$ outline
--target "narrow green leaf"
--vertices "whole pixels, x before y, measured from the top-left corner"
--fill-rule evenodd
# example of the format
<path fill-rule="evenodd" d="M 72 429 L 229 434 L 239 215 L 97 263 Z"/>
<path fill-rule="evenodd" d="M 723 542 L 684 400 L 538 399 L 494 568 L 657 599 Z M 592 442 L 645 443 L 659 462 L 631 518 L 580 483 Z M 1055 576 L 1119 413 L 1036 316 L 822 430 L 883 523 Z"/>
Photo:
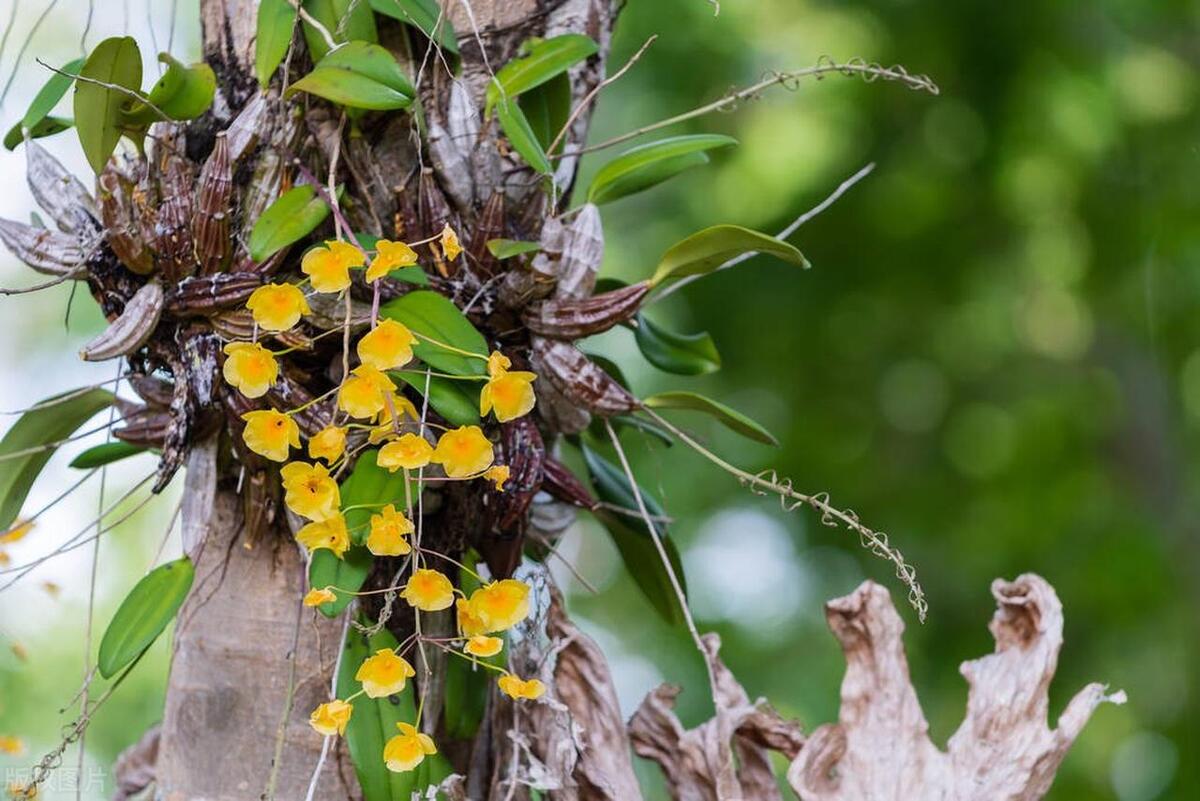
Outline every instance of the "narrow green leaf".
<path fill-rule="evenodd" d="M 520 107 L 512 98 L 500 98 L 495 105 L 496 114 L 502 129 L 512 146 L 531 167 L 540 174 L 547 175 L 552 172 L 552 166 L 543 148 Z"/>
<path fill-rule="evenodd" d="M 488 87 L 486 107 L 490 110 L 504 96 L 512 98 L 546 82 L 565 71 L 578 62 L 596 53 L 598 49 L 596 42 L 583 34 L 566 34 L 544 40 L 531 40 L 526 43 L 526 54 L 507 63 L 496 74 L 495 81 Z"/>
<path fill-rule="evenodd" d="M 23 139 L 23 130 L 29 130 L 32 139 L 57 133 L 74 123 L 69 119 L 49 116 L 55 107 L 73 83 L 73 76 L 79 72 L 84 62 L 84 58 L 78 58 L 64 65 L 59 72 L 53 73 L 32 100 L 23 118 L 11 128 L 4 140 L 4 146 L 9 150 L 13 150 Z M 60 127 L 56 127 L 50 120 L 57 120 Z"/>
<path fill-rule="evenodd" d="M 160 119 L 159 111 L 174 120 L 190 120 L 200 116 L 210 107 L 215 94 L 216 80 L 212 68 L 202 62 L 187 66 L 165 52 L 159 54 L 158 61 L 167 65 L 167 69 L 148 94 L 149 103 L 129 103 L 122 115 L 122 125 L 126 127 L 147 126 Z"/>
<path fill-rule="evenodd" d="M 378 43 L 378 34 L 373 13 L 368 3 L 357 0 L 303 0 L 302 5 L 312 18 L 321 23 L 337 43 L 358 41 L 372 43 Z M 319 62 L 329 53 L 329 46 L 323 34 L 308 22 L 304 20 L 302 28 L 308 48 L 314 64 Z"/>
<path fill-rule="evenodd" d="M 383 505 L 391 503 L 400 511 L 406 510 L 407 499 L 411 497 L 415 504 L 418 491 L 414 482 L 410 488 L 410 495 L 406 495 L 404 470 L 391 471 L 377 465 L 378 449 L 372 449 L 364 452 L 358 459 L 353 470 L 340 486 L 342 507 L 347 510 L 344 515 L 352 543 L 364 544 L 368 536 L 371 516 L 379 513 Z M 362 506 L 365 508 L 350 509 L 355 506 Z"/>
<path fill-rule="evenodd" d="M 662 327 L 650 320 L 646 315 L 638 313 L 635 338 L 640 351 L 651 364 L 664 371 L 681 375 L 701 375 L 717 371 L 721 365 L 721 358 L 711 337 L 707 332 L 692 334 L 680 334 Z"/>
<path fill-rule="evenodd" d="M 685 622 L 684 614 L 660 555 L 651 538 L 649 526 L 640 515 L 637 503 L 623 469 L 607 460 L 585 444 L 580 445 L 595 489 L 600 500 L 629 511 L 632 515 L 600 510 L 595 514 L 611 535 L 631 576 L 659 614 L 670 623 L 677 625 Z M 683 590 L 686 595 L 686 583 L 679 554 L 663 523 L 655 523 L 654 527 Z M 639 492 L 653 522 L 664 516 L 662 506 L 639 484 Z"/>
<path fill-rule="evenodd" d="M 686 238 L 670 248 L 663 256 L 651 280 L 651 285 L 656 285 L 667 279 L 708 273 L 730 259 L 748 252 L 768 253 L 788 262 L 807 268 L 811 266 L 800 251 L 792 245 L 770 235 L 735 225 L 718 225 L 703 230 Z"/>
<path fill-rule="evenodd" d="M 296 8 L 287 0 L 260 0 L 257 16 L 255 51 L 255 70 L 259 83 L 264 89 L 269 85 L 271 78 L 285 57 L 293 36 L 297 13 Z"/>
<path fill-rule="evenodd" d="M 414 265 L 412 266 L 398 268 L 389 272 L 387 277 L 406 283 L 422 286 L 430 286 L 429 276 L 421 266 Z"/>
<path fill-rule="evenodd" d="M 57 443 L 69 436 L 90 418 L 113 402 L 114 395 L 106 390 L 94 389 L 68 400 L 28 411 L 21 416 L 0 441 L 0 531 L 7 530 L 16 519 L 31 487 L 42 469 L 58 447 Z M 63 395 L 57 395 L 40 402 L 47 405 Z"/>
<path fill-rule="evenodd" d="M 673 137 L 635 147 L 621 154 L 603 166 L 596 174 L 588 191 L 588 201 L 599 205 L 653 187 L 685 170 L 709 162 L 705 151 L 736 144 L 738 140 L 722 135 L 705 134 Z"/>
<path fill-rule="evenodd" d="M 382 504 L 392 503 L 400 510 L 406 509 L 405 479 L 403 471 L 390 472 L 376 464 L 378 449 L 365 451 L 359 458 L 352 472 L 341 484 L 340 493 L 347 527 L 353 544 L 339 560 L 329 549 L 319 549 L 312 554 L 309 572 L 310 586 L 316 588 L 331 586 L 348 592 L 338 592 L 336 600 L 317 607 L 324 615 L 333 617 L 341 613 L 354 597 L 348 593 L 358 591 L 372 568 L 374 557 L 363 545 L 369 532 L 370 516 L 379 513 Z M 411 490 L 414 500 L 417 491 L 415 484 Z M 363 506 L 355 509 L 349 507 Z"/>
<path fill-rule="evenodd" d="M 80 469 L 92 469 L 145 452 L 148 448 L 120 441 L 114 441 L 95 446 L 84 451 L 74 458 L 70 463 L 70 467 Z"/>
<path fill-rule="evenodd" d="M 48 137 L 69 129 L 74 126 L 74 119 L 55 116 L 45 116 L 37 121 L 29 130 L 29 139 L 36 139 Z M 14 150 L 24 139 L 25 130 L 19 122 L 11 128 L 4 137 L 3 146 L 10 151 Z"/>
<path fill-rule="evenodd" d="M 481 421 L 479 410 L 479 396 L 481 386 L 480 382 L 449 379 L 431 374 L 428 378 L 429 404 L 435 411 L 453 425 L 478 425 Z M 423 395 L 426 388 L 426 374 L 418 369 L 392 372 L 392 375 Z"/>
<path fill-rule="evenodd" d="M 541 247 L 540 242 L 504 239 L 492 239 L 485 242 L 490 253 L 498 259 L 503 260 L 519 255 L 538 251 Z"/>
<path fill-rule="evenodd" d="M 449 299 L 434 291 L 420 290 L 408 293 L 384 304 L 380 310 L 380 317 L 397 320 L 417 334 L 467 353 L 478 354 L 481 358 L 468 357 L 423 340 L 413 347 L 414 354 L 426 364 L 438 371 L 463 376 L 485 375 L 486 371 L 484 358 L 488 353 L 487 344 L 483 336 Z"/>
<path fill-rule="evenodd" d="M 249 243 L 251 258 L 256 262 L 261 262 L 283 248 L 303 238 L 313 231 L 329 214 L 329 207 L 317 194 L 312 186 L 300 185 L 292 188 L 275 200 L 260 216 L 251 231 Z"/>
<path fill-rule="evenodd" d="M 100 645 L 97 666 L 103 678 L 110 678 L 131 663 L 147 649 L 175 617 L 191 588 L 194 578 L 194 568 L 188 556 L 155 568 L 138 582 L 121 604 L 105 632 Z"/>
<path fill-rule="evenodd" d="M 570 114 L 572 99 L 570 82 L 566 73 L 561 73 L 545 83 L 521 95 L 517 99 L 539 143 L 544 149 L 548 149 L 556 136 L 565 124 Z"/>
<path fill-rule="evenodd" d="M 384 746 L 389 739 L 399 733 L 395 723 L 402 722 L 415 723 L 416 715 L 412 688 L 407 688 L 402 692 L 392 696 L 374 699 L 360 693 L 351 702 L 353 710 L 345 734 L 346 743 L 365 801 L 409 801 L 417 785 L 415 772 L 398 773 L 387 770 L 383 757 Z M 393 635 L 385 628 L 369 638 L 352 627 L 347 630 L 344 653 L 337 683 L 337 697 L 345 699 L 359 692 L 361 685 L 353 678 L 364 660 L 379 650 L 398 648 L 399 644 Z"/>
<path fill-rule="evenodd" d="M 459 51 L 455 32 L 448 15 L 441 13 L 435 0 L 370 0 L 371 7 L 377 12 L 393 18 L 417 28 L 429 39 L 438 41 L 441 47 L 457 55 Z"/>
<path fill-rule="evenodd" d="M 74 95 L 74 112 L 79 139 L 89 163 L 96 173 L 100 173 L 121 137 L 122 109 L 129 100 L 129 96 L 115 89 L 95 83 L 76 81 Z M 80 69 L 79 75 L 104 84 L 118 86 L 139 92 L 142 78 L 142 65 L 140 52 L 134 39 L 130 37 L 111 37 L 99 43 Z"/>
<path fill-rule="evenodd" d="M 647 407 L 662 409 L 678 409 L 698 411 L 710 415 L 731 430 L 748 438 L 767 445 L 778 446 L 778 440 L 762 426 L 749 417 L 726 405 L 697 393 L 682 391 L 670 391 L 651 396 L 643 401 Z"/>
<path fill-rule="evenodd" d="M 354 41 L 340 47 L 323 58 L 310 73 L 289 87 L 287 96 L 304 91 L 348 107 L 375 110 L 392 110 L 405 108 L 411 104 L 415 91 L 394 57 L 385 48 L 368 42 Z"/>
<path fill-rule="evenodd" d="M 339 560 L 329 549 L 319 549 L 313 553 L 309 565 L 309 586 L 315 588 L 334 587 L 348 592 L 337 592 L 337 601 L 320 605 L 318 609 L 328 617 L 336 617 L 353 599 L 349 592 L 357 592 L 362 586 L 374 565 L 374 557 L 365 546 L 352 545 Z"/>

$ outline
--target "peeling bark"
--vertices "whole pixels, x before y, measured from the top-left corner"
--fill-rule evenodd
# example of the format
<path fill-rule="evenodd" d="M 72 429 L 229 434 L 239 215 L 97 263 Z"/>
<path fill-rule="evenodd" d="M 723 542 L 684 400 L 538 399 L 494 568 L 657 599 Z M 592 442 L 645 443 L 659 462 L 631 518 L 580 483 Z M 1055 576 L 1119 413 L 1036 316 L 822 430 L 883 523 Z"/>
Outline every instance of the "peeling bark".
<path fill-rule="evenodd" d="M 791 759 L 787 781 L 802 801 L 1035 801 L 1045 795 L 1065 754 L 1095 709 L 1103 702 L 1125 703 L 1124 693 L 1107 694 L 1102 684 L 1089 684 L 1072 699 L 1054 731 L 1047 727 L 1048 691 L 1062 643 L 1062 607 L 1052 587 L 1041 577 L 1026 573 L 1012 582 L 996 579 L 991 588 L 999 607 L 989 627 L 996 641 L 995 653 L 963 664 L 960 669 L 970 686 L 966 718 L 943 752 L 934 746 L 911 681 L 902 644 L 903 623 L 884 588 L 868 580 L 851 594 L 827 603 L 827 619 L 847 658 L 839 722 L 818 727 L 806 741 L 797 724 L 784 721 L 760 701 L 753 704 L 718 657 L 719 639 L 711 633 L 703 638 L 715 683 L 715 718 L 686 731 L 672 710 L 680 689 L 666 684 L 651 692 L 628 724 L 635 752 L 660 764 L 673 797 L 679 801 L 729 801 L 782 798 L 767 756 L 772 749 Z"/>

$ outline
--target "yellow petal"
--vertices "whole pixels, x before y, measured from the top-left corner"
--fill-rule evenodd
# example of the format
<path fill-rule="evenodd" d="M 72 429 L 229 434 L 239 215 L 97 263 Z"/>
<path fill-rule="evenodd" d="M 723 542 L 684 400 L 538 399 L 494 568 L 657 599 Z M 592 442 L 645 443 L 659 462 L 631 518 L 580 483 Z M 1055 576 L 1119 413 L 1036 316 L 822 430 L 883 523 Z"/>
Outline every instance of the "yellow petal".
<path fill-rule="evenodd" d="M 283 331 L 292 328 L 299 320 L 301 316 L 310 313 L 310 308 L 302 291 L 293 284 L 270 284 L 256 288 L 247 301 L 246 306 L 251 312 L 257 325 L 266 331 Z"/>
<path fill-rule="evenodd" d="M 481 473 L 491 465 L 494 457 L 493 448 L 478 426 L 464 426 L 448 431 L 441 436 L 431 457 L 432 462 L 441 464 L 447 476 L 454 478 L 460 478 Z"/>

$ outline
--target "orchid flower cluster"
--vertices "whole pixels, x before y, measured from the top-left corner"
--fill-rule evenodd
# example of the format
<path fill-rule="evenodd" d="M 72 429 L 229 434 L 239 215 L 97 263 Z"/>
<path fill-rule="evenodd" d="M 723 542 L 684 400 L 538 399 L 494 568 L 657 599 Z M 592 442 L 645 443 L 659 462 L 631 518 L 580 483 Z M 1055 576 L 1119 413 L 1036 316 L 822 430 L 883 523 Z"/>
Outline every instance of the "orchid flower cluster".
<path fill-rule="evenodd" d="M 359 363 L 327 395 L 337 393 L 332 419 L 305 443 L 309 461 L 289 461 L 293 450 L 305 447 L 293 415 L 304 408 L 255 410 L 243 414 L 245 447 L 280 464 L 285 506 L 307 522 L 296 532 L 296 540 L 311 553 L 325 548 L 341 559 L 351 543 L 336 475 L 365 449 L 377 446 L 376 465 L 389 471 L 419 471 L 418 482 L 431 465 L 437 465 L 446 480 L 490 480 L 501 491 L 509 475 L 509 466 L 496 464 L 492 445 L 479 426 L 467 425 L 432 433 L 438 426 L 422 418 L 413 403 L 398 392 L 387 371 L 401 369 L 414 359 L 413 346 L 420 342 L 486 361 L 479 411 L 503 423 L 527 415 L 535 407 L 534 373 L 511 370 L 511 361 L 497 350 L 489 355 L 469 353 L 413 332 L 401 322 L 372 315 L 371 329 L 354 344 Z M 529 614 L 529 585 L 513 578 L 487 582 L 462 565 L 481 584 L 469 597 L 442 572 L 425 566 L 425 552 L 408 541 L 415 531 L 410 498 L 405 512 L 385 502 L 371 515 L 365 545 L 374 556 L 415 556 L 411 573 L 399 594 L 418 614 L 456 608 L 458 636 L 448 641 L 423 638 L 419 632 L 395 649 L 381 649 L 361 663 L 355 675 L 362 688 L 351 696 L 321 704 L 311 713 L 310 726 L 323 736 L 343 735 L 353 712 L 352 701 L 361 695 L 376 699 L 402 692 L 416 672 L 404 654 L 420 642 L 429 642 L 479 666 L 499 672 L 498 688 L 514 699 L 537 699 L 545 690 L 538 679 L 524 679 L 484 660 L 500 653 L 505 642 L 498 635 L 523 620 Z M 308 251 L 302 260 L 303 283 L 272 283 L 256 289 L 246 303 L 258 331 L 285 332 L 310 312 L 305 284 L 315 293 L 342 293 L 351 286 L 350 270 L 363 268 L 369 286 L 395 269 L 416 264 L 419 255 L 409 243 L 378 240 L 373 254 L 353 244 L 335 239 Z M 257 340 L 225 345 L 224 379 L 249 399 L 264 397 L 280 375 L 276 355 Z M 383 757 L 390 771 L 411 771 L 437 749 L 430 737 L 417 729 L 417 723 L 398 722 L 399 733 L 386 742 Z M 343 590 L 336 587 L 311 587 L 302 602 L 314 607 L 335 601 Z M 447 226 L 438 237 L 442 256 L 452 262 L 462 252 L 455 232 Z M 348 437 L 353 430 L 366 431 L 365 444 L 348 450 Z"/>

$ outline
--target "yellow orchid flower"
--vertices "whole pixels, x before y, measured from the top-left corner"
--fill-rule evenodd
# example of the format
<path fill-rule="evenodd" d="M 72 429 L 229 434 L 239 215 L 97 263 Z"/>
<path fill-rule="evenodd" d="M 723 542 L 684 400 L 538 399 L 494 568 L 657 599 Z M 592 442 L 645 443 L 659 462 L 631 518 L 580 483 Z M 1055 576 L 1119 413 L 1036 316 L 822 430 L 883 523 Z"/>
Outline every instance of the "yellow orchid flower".
<path fill-rule="evenodd" d="M 222 371 L 225 381 L 236 388 L 248 398 L 257 398 L 265 395 L 278 378 L 279 369 L 274 354 L 258 343 L 240 342 L 230 342 L 223 349 L 226 356 Z"/>
<path fill-rule="evenodd" d="M 344 735 L 346 727 L 353 713 L 353 706 L 345 700 L 335 699 L 320 705 L 311 713 L 309 723 L 314 730 L 323 736 Z"/>
<path fill-rule="evenodd" d="M 400 733 L 390 738 L 385 745 L 383 755 L 388 770 L 395 772 L 406 772 L 414 769 L 423 761 L 426 756 L 436 754 L 437 750 L 433 740 L 427 735 L 418 731 L 413 725 L 403 722 L 396 722 Z"/>
<path fill-rule="evenodd" d="M 536 403 L 536 397 L 531 384 L 537 377 L 535 373 L 524 371 L 503 371 L 490 378 L 481 391 L 480 396 L 480 414 L 484 415 L 494 411 L 496 419 L 500 422 L 506 422 L 523 416 L 531 411 Z"/>
<path fill-rule="evenodd" d="M 311 589 L 304 597 L 302 602 L 305 607 L 315 607 L 327 603 L 331 603 L 337 601 L 337 596 L 329 587 L 319 589 Z"/>
<path fill-rule="evenodd" d="M 487 480 L 493 481 L 496 491 L 504 491 L 504 485 L 510 477 L 510 468 L 506 465 L 494 465 L 485 471 L 483 477 Z"/>
<path fill-rule="evenodd" d="M 456 602 L 456 616 L 458 628 L 462 635 L 469 638 L 486 633 L 487 629 L 482 620 L 473 612 L 469 600 L 460 597 Z"/>
<path fill-rule="evenodd" d="M 302 257 L 301 271 L 310 277 L 313 289 L 322 293 L 333 293 L 342 291 L 350 286 L 349 268 L 362 266 L 366 260 L 361 250 L 349 243 L 337 240 L 333 240 L 311 249 Z"/>
<path fill-rule="evenodd" d="M 452 227 L 446 224 L 443 229 L 440 235 L 440 241 L 443 254 L 447 260 L 453 262 L 462 251 L 458 236 Z"/>
<path fill-rule="evenodd" d="M 347 428 L 329 425 L 319 431 L 309 439 L 308 448 L 309 456 L 315 460 L 320 458 L 331 464 L 337 460 L 344 452 L 347 438 Z"/>
<path fill-rule="evenodd" d="M 385 410 L 386 405 L 385 392 L 391 392 L 394 386 L 389 378 L 377 368 L 364 364 L 352 370 L 352 375 L 343 381 L 337 395 L 338 408 L 355 418 L 363 419 L 371 418 Z"/>
<path fill-rule="evenodd" d="M 433 453 L 433 448 L 424 437 L 414 433 L 405 433 L 395 440 L 387 443 L 380 449 L 377 458 L 377 464 L 388 469 L 391 473 L 401 468 L 412 470 L 421 468 L 429 463 Z"/>
<path fill-rule="evenodd" d="M 431 457 L 432 462 L 441 464 L 447 476 L 454 478 L 460 478 L 480 473 L 487 469 L 493 462 L 494 454 L 493 448 L 478 426 L 464 426 L 446 432 L 440 437 Z"/>
<path fill-rule="evenodd" d="M 357 342 L 356 351 L 362 363 L 380 370 L 396 369 L 409 363 L 413 357 L 412 346 L 417 340 L 410 330 L 402 323 L 389 319 L 384 319 Z"/>
<path fill-rule="evenodd" d="M 449 608 L 455 601 L 453 586 L 447 577 L 438 571 L 430 569 L 419 569 L 414 571 L 400 595 L 412 606 L 423 611 L 431 612 Z"/>
<path fill-rule="evenodd" d="M 16 542 L 24 538 L 35 527 L 35 522 L 31 520 L 25 521 L 18 521 L 9 529 L 0 535 L 0 544 L 8 544 Z"/>
<path fill-rule="evenodd" d="M 259 287 L 252 293 L 246 303 L 246 307 L 251 311 L 256 324 L 265 331 L 285 331 L 295 326 L 302 316 L 309 314 L 311 310 L 302 291 L 294 284 L 270 284 Z"/>
<path fill-rule="evenodd" d="M 366 272 L 365 279 L 369 283 L 385 276 L 393 270 L 402 267 L 411 266 L 417 263 L 418 255 L 410 246 L 403 242 L 395 242 L 380 238 L 376 244 L 377 255 L 372 259 Z"/>
<path fill-rule="evenodd" d="M 514 674 L 506 674 L 498 680 L 498 686 L 504 693 L 517 700 L 524 699 L 533 700 L 538 698 L 544 694 L 545 688 L 542 682 L 536 678 L 523 680 Z"/>
<path fill-rule="evenodd" d="M 411 552 L 412 548 L 405 538 L 415 530 L 412 522 L 401 512 L 397 511 L 394 505 L 389 504 L 382 509 L 380 514 L 372 515 L 370 519 L 370 532 L 365 545 L 371 553 L 378 556 L 400 556 Z"/>
<path fill-rule="evenodd" d="M 465 645 L 463 650 L 467 653 L 477 657 L 485 658 L 493 656 L 500 652 L 503 647 L 503 641 L 501 638 L 484 635 L 477 635 L 469 638 Z"/>
<path fill-rule="evenodd" d="M 308 523 L 297 532 L 296 539 L 299 543 L 307 548 L 310 553 L 323 548 L 331 551 L 340 560 L 350 544 L 349 536 L 344 517 L 339 514 L 328 519 Z"/>
<path fill-rule="evenodd" d="M 507 629 L 524 619 L 529 614 L 529 584 L 515 579 L 505 579 L 487 584 L 477 590 L 471 595 L 470 602 L 471 611 L 485 626 L 487 631 L 493 632 Z"/>
<path fill-rule="evenodd" d="M 242 438 L 250 450 L 270 460 L 281 462 L 287 461 L 290 447 L 300 448 L 300 429 L 291 417 L 276 410 L 270 409 L 247 412 L 241 418 L 247 423 Z"/>
<path fill-rule="evenodd" d="M 291 462 L 281 468 L 281 475 L 285 496 L 285 504 L 296 514 L 313 521 L 324 521 L 337 516 L 340 503 L 340 492 L 336 481 L 331 477 L 327 468 L 319 463 Z"/>
<path fill-rule="evenodd" d="M 355 675 L 355 680 L 361 682 L 365 693 L 368 697 L 375 698 L 385 697 L 403 691 L 408 678 L 415 676 L 415 672 L 409 662 L 390 649 L 379 649 L 373 656 L 363 661 Z"/>

